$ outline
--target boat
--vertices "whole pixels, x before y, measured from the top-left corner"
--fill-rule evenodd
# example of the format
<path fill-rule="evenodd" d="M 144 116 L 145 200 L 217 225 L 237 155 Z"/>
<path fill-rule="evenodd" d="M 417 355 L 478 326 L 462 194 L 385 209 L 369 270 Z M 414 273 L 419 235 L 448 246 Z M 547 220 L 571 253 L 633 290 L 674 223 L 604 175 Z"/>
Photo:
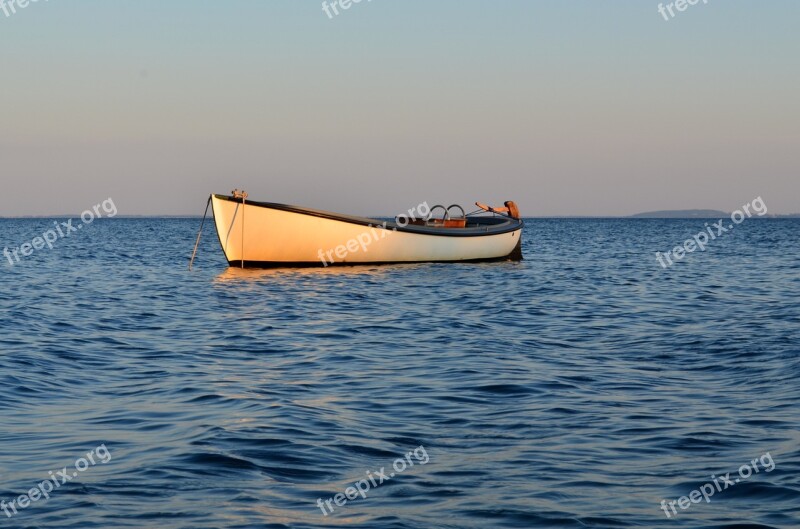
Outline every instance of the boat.
<path fill-rule="evenodd" d="M 233 190 L 230 195 L 214 194 L 209 197 L 219 242 L 229 265 L 244 268 L 302 267 L 432 262 L 478 262 L 522 259 L 521 240 L 524 223 L 514 202 L 505 202 L 505 207 L 494 208 L 477 202 L 478 210 L 468 215 L 460 205 L 429 207 L 424 203 L 391 221 L 349 215 L 278 203 L 250 201 L 245 191 Z"/>

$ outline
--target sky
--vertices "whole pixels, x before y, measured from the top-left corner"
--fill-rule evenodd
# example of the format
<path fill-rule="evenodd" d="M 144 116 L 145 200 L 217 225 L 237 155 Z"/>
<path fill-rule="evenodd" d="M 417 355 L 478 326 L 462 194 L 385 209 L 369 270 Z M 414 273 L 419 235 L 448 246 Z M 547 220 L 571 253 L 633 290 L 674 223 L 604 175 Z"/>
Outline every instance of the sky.
<path fill-rule="evenodd" d="M 517 201 L 524 216 L 627 215 L 649 210 L 707 208 L 731 211 L 761 196 L 772 213 L 800 213 L 800 3 L 795 0 L 702 0 L 666 21 L 652 0 L 365 0 L 330 18 L 317 0 L 41 0 L 0 19 L 0 216 L 75 214 L 110 196 L 122 215 L 202 214 L 208 194 L 244 188 L 253 200 L 280 202 L 361 215 L 400 213 L 419 204 Z"/>

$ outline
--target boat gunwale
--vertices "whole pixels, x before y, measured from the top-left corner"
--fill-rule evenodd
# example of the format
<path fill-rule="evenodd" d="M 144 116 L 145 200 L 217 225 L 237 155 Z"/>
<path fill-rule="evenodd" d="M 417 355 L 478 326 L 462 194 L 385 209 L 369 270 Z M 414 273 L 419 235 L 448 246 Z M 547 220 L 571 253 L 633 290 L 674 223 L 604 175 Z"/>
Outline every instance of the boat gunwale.
<path fill-rule="evenodd" d="M 447 228 L 412 225 L 401 226 L 393 221 L 386 221 L 386 228 L 399 232 L 423 235 L 455 237 L 477 237 L 497 235 L 521 230 L 525 222 L 521 219 L 490 217 L 471 217 L 471 221 L 476 219 L 481 226 L 464 228 Z M 384 226 L 384 221 L 378 219 L 348 215 L 279 203 L 263 202 L 247 200 L 246 205 L 282 211 L 375 228 Z M 214 198 L 231 202 L 242 203 L 243 199 L 226 195 L 214 194 Z M 482 224 L 481 221 L 489 221 Z"/>

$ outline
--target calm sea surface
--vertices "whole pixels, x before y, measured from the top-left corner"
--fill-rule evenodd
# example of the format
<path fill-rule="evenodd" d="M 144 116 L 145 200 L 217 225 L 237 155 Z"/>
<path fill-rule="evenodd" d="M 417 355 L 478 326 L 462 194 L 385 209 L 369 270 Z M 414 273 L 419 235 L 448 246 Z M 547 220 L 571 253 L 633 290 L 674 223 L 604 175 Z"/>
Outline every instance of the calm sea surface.
<path fill-rule="evenodd" d="M 800 528 L 800 220 L 751 219 L 666 270 L 657 263 L 654 252 L 669 250 L 704 228 L 704 220 L 528 220 L 521 263 L 364 267 L 317 270 L 245 271 L 228 268 L 209 224 L 193 272 L 185 270 L 200 219 L 101 219 L 12 266 L 4 256 L 0 270 L 0 494 L 12 517 L 0 510 L 0 528 L 529 528 Z M 53 226 L 51 219 L 0 220 L 0 246 L 18 247 Z M 660 501 L 674 502 L 711 482 L 714 495 L 666 517 Z M 371 474 L 377 485 L 355 500 L 340 495 L 327 517 L 319 506 Z M 758 471 L 744 480 L 738 469 L 755 461 Z M 66 467 L 68 481 L 41 485 Z M 715 486 L 726 473 L 733 485 Z"/>

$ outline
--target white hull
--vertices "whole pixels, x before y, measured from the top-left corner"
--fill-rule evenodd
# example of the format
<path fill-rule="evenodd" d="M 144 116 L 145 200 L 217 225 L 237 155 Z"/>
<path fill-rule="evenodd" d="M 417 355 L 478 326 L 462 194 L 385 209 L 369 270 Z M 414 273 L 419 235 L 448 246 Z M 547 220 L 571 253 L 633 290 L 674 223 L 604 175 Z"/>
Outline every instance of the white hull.
<path fill-rule="evenodd" d="M 381 228 L 382 222 L 372 219 L 353 217 L 277 204 L 253 203 L 220 195 L 212 195 L 212 205 L 219 240 L 229 264 L 252 266 L 326 266 L 332 264 L 400 263 L 407 262 L 491 260 L 507 257 L 517 249 L 522 231 L 522 222 L 517 220 L 472 228 L 431 230 L 415 226 L 401 227 L 394 223 L 388 223 L 386 228 Z"/>

